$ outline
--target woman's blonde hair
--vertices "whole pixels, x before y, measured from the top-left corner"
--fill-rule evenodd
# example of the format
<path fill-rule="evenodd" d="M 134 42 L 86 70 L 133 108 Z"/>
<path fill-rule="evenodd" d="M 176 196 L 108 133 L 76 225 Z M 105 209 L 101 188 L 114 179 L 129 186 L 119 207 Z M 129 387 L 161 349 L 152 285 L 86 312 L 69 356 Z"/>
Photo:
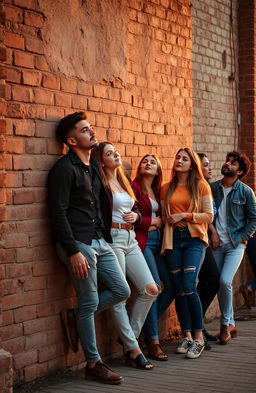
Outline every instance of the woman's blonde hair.
<path fill-rule="evenodd" d="M 182 151 L 186 152 L 190 158 L 191 162 L 191 166 L 187 180 L 187 186 L 191 199 L 193 203 L 193 207 L 195 210 L 198 206 L 199 196 L 199 183 L 202 181 L 208 184 L 204 178 L 202 170 L 201 160 L 196 152 L 189 148 L 180 148 L 176 154 L 175 157 Z M 170 214 L 169 207 L 169 202 L 178 184 L 178 180 L 177 173 L 173 165 L 170 182 L 165 198 L 165 209 L 168 214 Z"/>
<path fill-rule="evenodd" d="M 114 148 L 114 144 L 110 142 L 106 141 L 102 142 L 98 145 L 98 146 L 93 149 L 91 154 L 94 159 L 99 163 L 99 169 L 103 179 L 103 181 L 106 187 L 111 191 L 111 189 L 108 177 L 106 172 L 102 166 L 104 149 L 107 145 L 112 145 Z M 123 189 L 129 194 L 132 199 L 136 200 L 136 199 L 135 195 L 129 181 L 125 175 L 123 169 L 120 165 L 116 170 L 117 174 L 117 179 Z"/>
<path fill-rule="evenodd" d="M 146 154 L 141 159 L 137 168 L 135 179 L 140 185 L 144 193 L 147 194 L 147 191 L 144 184 L 143 177 L 140 172 L 141 165 L 143 161 L 146 157 L 151 156 L 156 160 L 157 164 L 157 173 L 154 177 L 152 184 L 152 189 L 155 195 L 159 195 L 160 193 L 162 182 L 163 177 L 162 170 L 162 166 L 161 162 L 155 155 L 151 154 Z"/>

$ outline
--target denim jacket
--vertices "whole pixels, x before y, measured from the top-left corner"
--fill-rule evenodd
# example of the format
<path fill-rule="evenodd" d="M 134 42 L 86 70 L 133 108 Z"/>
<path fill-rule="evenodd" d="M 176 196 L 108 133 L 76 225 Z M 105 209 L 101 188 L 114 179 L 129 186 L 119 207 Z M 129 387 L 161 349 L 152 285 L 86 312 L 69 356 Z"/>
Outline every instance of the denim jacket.
<path fill-rule="evenodd" d="M 256 199 L 253 190 L 248 186 L 238 180 L 237 180 L 227 197 L 227 231 L 234 247 L 237 247 L 240 243 L 248 240 L 253 234 L 256 229 Z M 210 184 L 217 209 L 218 210 L 223 198 L 222 180 L 219 180 Z"/>

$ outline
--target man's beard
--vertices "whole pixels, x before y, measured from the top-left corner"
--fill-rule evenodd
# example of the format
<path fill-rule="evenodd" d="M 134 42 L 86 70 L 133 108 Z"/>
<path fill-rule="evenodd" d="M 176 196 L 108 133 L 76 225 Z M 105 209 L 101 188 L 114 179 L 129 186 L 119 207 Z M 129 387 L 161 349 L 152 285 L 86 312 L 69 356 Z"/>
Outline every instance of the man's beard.
<path fill-rule="evenodd" d="M 236 175 L 236 171 L 228 169 L 228 168 L 224 166 L 223 168 L 222 166 L 221 173 L 221 174 L 227 177 L 232 177 Z"/>

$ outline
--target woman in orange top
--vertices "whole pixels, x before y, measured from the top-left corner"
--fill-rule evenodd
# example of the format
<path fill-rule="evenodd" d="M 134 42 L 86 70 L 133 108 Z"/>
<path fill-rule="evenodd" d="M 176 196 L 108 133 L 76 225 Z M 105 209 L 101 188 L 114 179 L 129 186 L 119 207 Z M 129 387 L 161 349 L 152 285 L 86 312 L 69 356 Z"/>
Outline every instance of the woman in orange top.
<path fill-rule="evenodd" d="M 208 225 L 213 219 L 213 213 L 211 191 L 209 185 L 205 180 L 202 172 L 200 159 L 194 151 L 188 148 L 182 148 L 176 154 L 172 171 L 172 176 L 171 181 L 164 185 L 161 192 L 161 198 L 163 218 L 165 225 L 162 251 L 166 256 L 174 288 L 176 309 L 179 320 L 184 337 L 180 342 L 177 348 L 176 352 L 185 354 L 189 358 L 198 358 L 204 349 L 204 341 L 202 331 L 202 309 L 199 297 L 197 293 L 196 284 L 198 274 L 201 262 L 204 256 L 206 246 L 208 246 L 208 238 L 207 233 Z"/>

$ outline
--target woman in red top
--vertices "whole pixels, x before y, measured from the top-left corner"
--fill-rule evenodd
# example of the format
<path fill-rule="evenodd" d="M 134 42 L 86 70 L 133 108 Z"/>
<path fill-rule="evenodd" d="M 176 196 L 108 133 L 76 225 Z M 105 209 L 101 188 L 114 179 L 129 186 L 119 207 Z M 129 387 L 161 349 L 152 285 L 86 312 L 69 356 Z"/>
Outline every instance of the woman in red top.
<path fill-rule="evenodd" d="M 141 218 L 138 224 L 135 226 L 136 238 L 142 251 L 155 282 L 160 286 L 162 281 L 164 285 L 164 289 L 159 295 L 156 302 L 153 303 L 149 312 L 143 328 L 148 349 L 148 355 L 155 360 L 164 361 L 168 360 L 167 356 L 160 345 L 158 333 L 158 320 L 163 313 L 168 307 L 173 299 L 172 289 L 166 263 L 164 258 L 160 256 L 161 234 L 161 228 L 162 224 L 160 202 L 160 191 L 162 180 L 162 168 L 161 163 L 158 158 L 153 155 L 145 155 L 141 160 L 137 169 L 136 177 L 132 184 L 133 189 L 137 200 L 137 204 L 141 214 Z"/>

